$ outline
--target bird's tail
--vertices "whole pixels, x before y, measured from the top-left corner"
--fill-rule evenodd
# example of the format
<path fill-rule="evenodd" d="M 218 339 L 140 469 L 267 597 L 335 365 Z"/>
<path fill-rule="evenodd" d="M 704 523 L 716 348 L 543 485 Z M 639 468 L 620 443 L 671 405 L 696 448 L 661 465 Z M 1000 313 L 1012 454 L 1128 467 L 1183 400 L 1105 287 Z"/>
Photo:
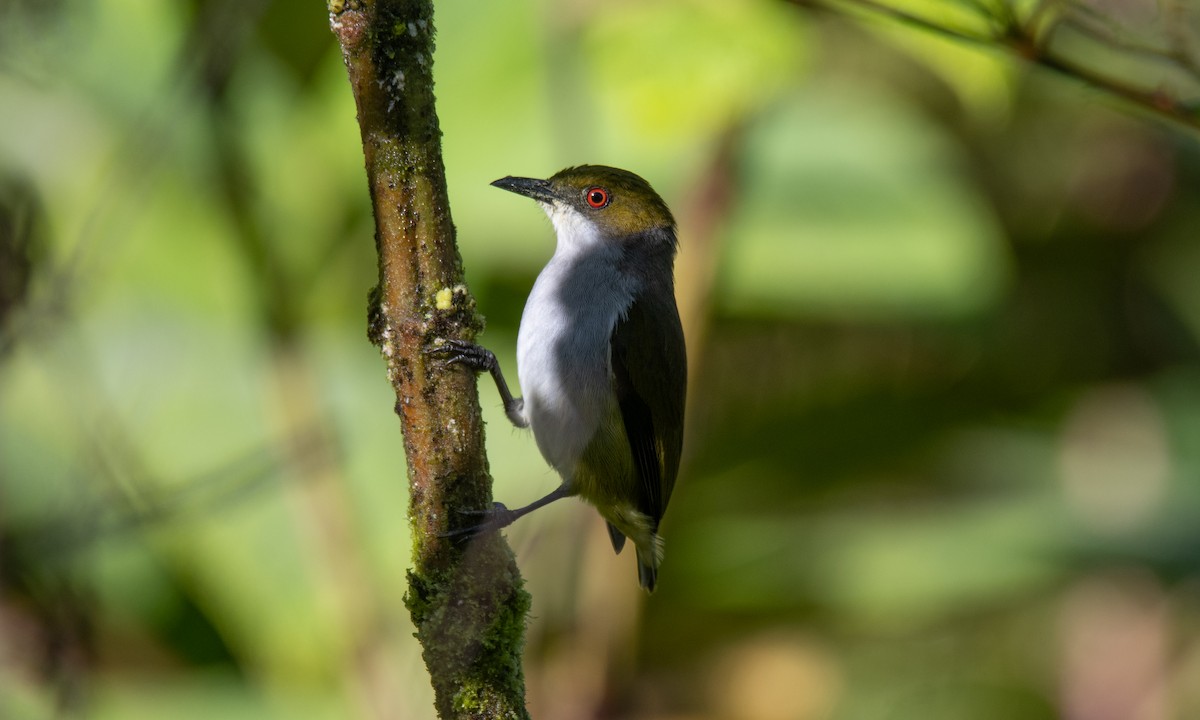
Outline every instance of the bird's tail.
<path fill-rule="evenodd" d="M 638 563 L 639 583 L 643 589 L 650 593 L 654 591 L 657 580 L 657 566 L 651 561 L 645 561 L 639 552 Z"/>
<path fill-rule="evenodd" d="M 661 562 L 663 551 L 662 538 L 655 533 L 651 537 L 651 548 L 645 548 L 639 545 L 636 552 L 638 565 L 639 583 L 648 593 L 652 593 L 656 587 L 658 566 Z"/>

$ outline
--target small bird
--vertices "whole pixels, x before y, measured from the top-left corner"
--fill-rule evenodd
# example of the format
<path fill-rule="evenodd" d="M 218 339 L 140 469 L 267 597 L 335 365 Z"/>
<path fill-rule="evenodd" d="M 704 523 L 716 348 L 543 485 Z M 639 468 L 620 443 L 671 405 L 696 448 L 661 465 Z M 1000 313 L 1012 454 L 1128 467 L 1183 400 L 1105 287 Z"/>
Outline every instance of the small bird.
<path fill-rule="evenodd" d="M 559 498 L 578 496 L 594 506 L 606 522 L 614 550 L 619 554 L 628 537 L 636 547 L 640 586 L 654 591 L 663 547 L 658 529 L 676 480 L 682 451 L 687 367 L 683 333 L 674 296 L 673 264 L 677 248 L 676 225 L 666 204 L 644 179 L 628 171 L 605 166 L 587 165 L 564 169 L 546 180 L 506 176 L 491 185 L 537 200 L 549 217 L 557 234 L 556 251 L 535 282 L 521 317 L 517 350 L 518 374 L 523 398 L 512 397 L 493 352 L 471 343 L 451 339 L 429 350 L 477 372 L 489 371 L 495 381 L 509 420 L 519 428 L 531 428 L 541 454 L 563 479 L 560 487 L 525 507 L 510 510 L 497 502 L 484 523 L 452 534 L 468 534 L 505 527 L 520 517 Z"/>

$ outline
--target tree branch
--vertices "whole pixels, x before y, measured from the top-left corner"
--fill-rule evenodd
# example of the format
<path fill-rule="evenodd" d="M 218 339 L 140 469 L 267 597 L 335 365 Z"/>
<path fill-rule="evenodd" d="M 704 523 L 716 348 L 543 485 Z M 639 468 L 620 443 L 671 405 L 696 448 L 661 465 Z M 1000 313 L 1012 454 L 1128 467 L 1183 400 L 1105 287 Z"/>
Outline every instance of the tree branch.
<path fill-rule="evenodd" d="M 474 375 L 463 370 L 443 370 L 423 353 L 438 337 L 471 338 L 483 325 L 465 285 L 449 210 L 432 81 L 433 26 L 431 0 L 328 0 L 331 26 L 341 46 L 357 108 L 376 227 L 380 284 L 371 292 L 368 334 L 381 349 L 396 396 L 408 464 L 413 560 L 406 599 L 431 677 L 440 718 L 526 718 L 521 653 L 529 601 L 510 549 L 498 534 L 487 534 L 464 546 L 442 537 L 461 509 L 490 507 L 491 489 Z"/>
<path fill-rule="evenodd" d="M 1049 21 L 1043 30 L 1042 18 L 1055 3 L 1049 0 L 1036 6 L 1027 22 L 1021 23 L 1010 6 L 1000 5 L 1001 11 L 986 18 L 994 29 L 990 34 L 979 34 L 962 30 L 890 5 L 884 0 L 787 0 L 794 5 L 845 14 L 878 16 L 959 42 L 1002 49 L 1026 61 L 1110 95 L 1121 98 L 1147 111 L 1193 129 L 1200 129 L 1200 100 L 1182 98 L 1174 90 L 1164 87 L 1140 87 L 1062 56 L 1049 47 L 1050 41 L 1062 20 Z M 1145 56 L 1154 55 L 1156 59 L 1180 68 L 1194 79 L 1200 79 L 1187 48 L 1155 49 L 1121 43 L 1115 38 L 1098 38 L 1094 25 L 1082 27 L 1072 18 L 1071 25 L 1094 39 L 1107 40 L 1113 52 Z"/>

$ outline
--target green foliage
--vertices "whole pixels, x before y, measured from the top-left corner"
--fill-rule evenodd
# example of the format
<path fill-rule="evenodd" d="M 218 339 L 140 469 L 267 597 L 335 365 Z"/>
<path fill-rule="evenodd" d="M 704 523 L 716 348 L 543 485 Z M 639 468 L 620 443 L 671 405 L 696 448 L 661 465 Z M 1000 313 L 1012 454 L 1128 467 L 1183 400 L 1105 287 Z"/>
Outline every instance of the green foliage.
<path fill-rule="evenodd" d="M 1002 41 L 962 44 L 838 4 L 833 14 L 770 0 L 628 2 L 605 6 L 518 0 L 502 3 L 438 3 L 437 96 L 452 204 L 471 296 L 452 292 L 451 308 L 488 316 L 481 338 L 512 377 L 520 307 L 554 240 L 541 213 L 487 185 L 506 174 L 543 176 L 581 161 L 625 166 L 650 179 L 682 221 L 679 289 L 694 325 L 688 456 L 664 529 L 667 550 L 657 594 L 635 615 L 629 555 L 612 557 L 599 519 L 576 503 L 542 510 L 508 530 L 534 601 L 528 612 L 504 614 L 460 645 L 484 653 L 531 624 L 527 660 L 532 715 L 554 717 L 555 702 L 596 712 L 749 717 L 756 697 L 806 718 L 1042 718 L 1077 714 L 1091 677 L 1153 677 L 1184 718 L 1198 714 L 1194 688 L 1200 496 L 1200 258 L 1195 241 L 1200 160 L 1192 132 L 1155 122 L 1108 95 L 1017 62 Z M 408 613 L 431 614 L 435 601 L 406 590 L 408 484 L 391 391 L 376 349 L 364 340 L 364 296 L 377 279 L 358 124 L 324 6 L 274 2 L 249 17 L 238 4 L 107 1 L 4 5 L 0 23 L 0 187 L 28 187 L 40 208 L 27 300 L 4 320 L 0 360 L 0 718 L 52 718 L 63 705 L 91 718 L 191 717 L 274 718 L 427 717 L 433 701 Z M 540 495 L 556 483 L 527 434 L 509 430 L 498 402 L 483 389 L 496 497 L 515 504 Z M 1136 87 L 1163 87 L 1188 100 L 1188 72 L 1074 31 L 1046 47 Z M 1035 6 L 915 1 L 888 5 L 967 35 L 999 38 L 1012 18 L 1028 23 Z M 1162 40 L 1158 20 L 1137 17 L 1122 41 Z M 492 700 L 467 686 L 455 703 L 480 713 Z M 4 220 L 26 210 L 15 193 L 0 199 Z M 1060 21 L 1075 5 L 1050 5 L 1040 22 Z"/>
<path fill-rule="evenodd" d="M 884 95 L 859 95 L 820 85 L 798 92 L 760 117 L 745 138 L 741 199 L 726 232 L 731 240 L 722 271 L 724 301 L 734 310 L 783 315 L 816 308 L 854 310 L 869 316 L 962 315 L 993 307 L 1007 283 L 1009 262 L 996 219 L 990 214 L 983 199 L 962 186 L 957 175 L 964 162 L 954 156 L 956 149 L 910 109 Z"/>

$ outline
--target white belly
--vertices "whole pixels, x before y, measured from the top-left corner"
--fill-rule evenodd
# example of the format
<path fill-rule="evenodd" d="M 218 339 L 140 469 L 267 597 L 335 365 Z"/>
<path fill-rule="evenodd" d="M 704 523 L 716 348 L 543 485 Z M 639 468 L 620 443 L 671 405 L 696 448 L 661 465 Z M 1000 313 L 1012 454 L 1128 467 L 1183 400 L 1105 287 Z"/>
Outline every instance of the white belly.
<path fill-rule="evenodd" d="M 609 248 L 560 249 L 537 278 L 522 316 L 517 346 L 518 374 L 524 398 L 525 412 L 541 453 L 569 484 L 579 459 L 615 400 L 612 393 L 609 343 L 614 326 L 632 300 L 632 289 L 616 268 L 617 257 Z"/>

